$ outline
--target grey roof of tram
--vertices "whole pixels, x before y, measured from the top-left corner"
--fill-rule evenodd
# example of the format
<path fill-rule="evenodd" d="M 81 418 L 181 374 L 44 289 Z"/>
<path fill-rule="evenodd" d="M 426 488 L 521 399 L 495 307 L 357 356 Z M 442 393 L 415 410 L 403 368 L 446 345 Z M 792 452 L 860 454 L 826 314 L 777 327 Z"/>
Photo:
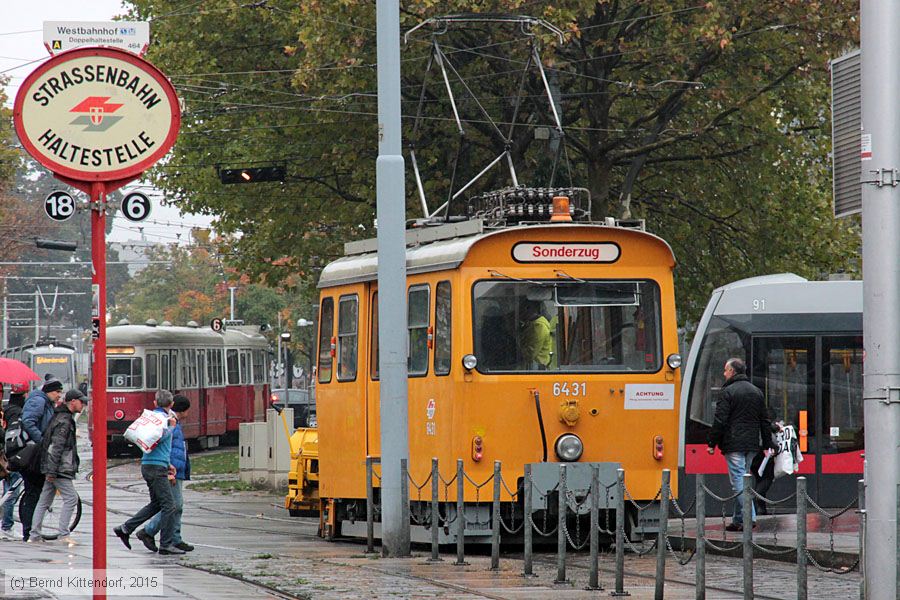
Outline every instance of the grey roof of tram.
<path fill-rule="evenodd" d="M 429 240 L 420 233 L 413 231 L 407 231 L 406 269 L 408 275 L 438 271 L 456 268 L 464 261 L 471 248 L 480 241 L 492 236 L 523 230 L 534 231 L 552 231 L 560 228 L 577 226 L 601 230 L 616 229 L 650 237 L 662 242 L 672 252 L 668 243 L 660 237 L 637 228 L 581 222 L 551 224 L 547 223 L 522 225 L 484 231 L 470 227 L 458 228 L 459 236 L 446 239 Z M 377 254 L 375 240 L 365 240 L 345 245 L 345 252 L 353 254 L 341 258 L 329 264 L 323 269 L 318 284 L 318 288 L 324 288 L 363 282 L 377 280 Z M 443 226 L 452 232 L 452 226 Z M 422 231 L 428 232 L 427 228 Z"/>
<path fill-rule="evenodd" d="M 761 311 L 753 311 L 753 300 L 766 300 L 764 313 L 771 314 L 825 313 L 861 313 L 863 309 L 863 281 L 857 280 L 810 281 L 791 272 L 744 279 L 727 284 L 715 289 L 713 296 L 721 294 L 715 309 L 714 315 L 743 315 Z"/>
<path fill-rule="evenodd" d="M 129 325 L 107 327 L 107 345 L 129 345 L 139 343 L 143 345 L 156 345 L 177 344 L 191 346 L 256 346 L 262 349 L 269 347 L 269 342 L 265 337 L 259 334 L 233 329 L 226 330 L 224 334 L 217 333 L 206 327 L 197 327 Z"/>

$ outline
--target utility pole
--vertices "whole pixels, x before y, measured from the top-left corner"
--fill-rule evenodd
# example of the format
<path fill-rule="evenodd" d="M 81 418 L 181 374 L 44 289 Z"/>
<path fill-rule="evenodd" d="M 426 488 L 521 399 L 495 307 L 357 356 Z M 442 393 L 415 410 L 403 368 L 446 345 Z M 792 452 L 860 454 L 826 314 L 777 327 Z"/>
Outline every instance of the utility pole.
<path fill-rule="evenodd" d="M 235 316 L 235 293 L 236 287 L 229 287 L 230 297 L 230 320 L 234 322 Z"/>
<path fill-rule="evenodd" d="M 39 294 L 37 288 L 34 293 L 34 344 L 37 345 L 39 340 Z"/>
<path fill-rule="evenodd" d="M 380 418 L 382 525 L 382 554 L 389 557 L 409 556 L 410 552 L 410 526 L 406 509 L 402 505 L 400 460 L 409 458 L 408 426 L 406 270 L 405 255 L 405 177 L 401 143 L 400 55 L 399 0 L 377 0 L 377 80 L 379 153 L 376 164 L 378 290 L 379 294 Z"/>
<path fill-rule="evenodd" d="M 896 67 L 900 56 L 900 3 L 875 0 L 861 0 L 861 116 L 862 122 L 861 161 L 864 289 L 864 404 L 866 467 L 865 471 L 866 499 L 865 582 L 868 600 L 894 599 L 897 592 L 897 487 L 900 482 L 900 457 L 896 448 L 900 433 L 900 277 L 900 183 L 900 72 Z"/>

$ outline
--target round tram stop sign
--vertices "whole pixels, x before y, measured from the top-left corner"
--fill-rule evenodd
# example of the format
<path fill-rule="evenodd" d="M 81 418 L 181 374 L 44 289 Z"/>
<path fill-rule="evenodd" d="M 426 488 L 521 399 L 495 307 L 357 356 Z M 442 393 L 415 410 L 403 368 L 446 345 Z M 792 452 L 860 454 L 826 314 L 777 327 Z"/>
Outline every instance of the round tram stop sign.
<path fill-rule="evenodd" d="M 109 182 L 111 187 L 136 177 L 165 155 L 174 143 L 180 126 L 180 109 L 174 87 L 157 67 L 129 52 L 113 48 L 93 47 L 72 50 L 52 57 L 29 75 L 19 89 L 14 106 L 14 120 L 16 131 L 24 147 L 41 164 L 59 176 L 78 182 Z"/>

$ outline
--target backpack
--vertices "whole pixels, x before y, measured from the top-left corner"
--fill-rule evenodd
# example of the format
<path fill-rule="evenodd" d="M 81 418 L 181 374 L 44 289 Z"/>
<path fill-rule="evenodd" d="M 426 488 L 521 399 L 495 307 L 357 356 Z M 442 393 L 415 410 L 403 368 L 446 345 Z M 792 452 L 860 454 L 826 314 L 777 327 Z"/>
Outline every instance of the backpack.
<path fill-rule="evenodd" d="M 6 456 L 10 457 L 18 452 L 25 447 L 30 440 L 30 435 L 23 429 L 21 421 L 21 415 L 7 424 L 7 428 L 4 437 L 4 447 Z"/>

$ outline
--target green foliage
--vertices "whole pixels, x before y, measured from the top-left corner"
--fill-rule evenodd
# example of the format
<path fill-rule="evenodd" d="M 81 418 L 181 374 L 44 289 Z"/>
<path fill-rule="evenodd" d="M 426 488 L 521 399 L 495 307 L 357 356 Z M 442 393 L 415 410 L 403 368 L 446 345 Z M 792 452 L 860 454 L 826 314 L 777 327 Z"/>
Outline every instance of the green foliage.
<path fill-rule="evenodd" d="M 555 132 L 541 77 L 534 68 L 524 77 L 517 123 L 510 140 L 503 139 L 514 116 L 521 70 L 529 58 L 529 39 L 507 25 L 452 28 L 437 37 L 452 67 L 451 82 L 466 132 L 465 149 L 457 155 L 458 134 L 440 75 L 433 71 L 424 92 L 421 126 L 413 129 L 432 41 L 428 27 L 417 32 L 403 49 L 404 142 L 415 146 L 431 210 L 508 147 L 522 183 L 537 186 L 554 184 L 587 187 L 593 196 L 593 216 L 639 217 L 672 245 L 679 260 L 677 287 L 682 320 L 696 320 L 712 288 L 735 278 L 784 270 L 815 276 L 840 268 L 857 271 L 858 225 L 852 220 L 835 224 L 830 215 L 828 82 L 827 61 L 854 44 L 858 31 L 858 5 L 845 0 L 715 0 L 708 2 L 562 0 L 540 4 L 518 0 L 412 0 L 401 7 L 401 26 L 406 30 L 430 17 L 471 11 L 533 14 L 565 32 L 562 42 L 542 28 L 534 37 L 565 129 L 564 150 L 553 167 L 561 139 Z M 132 0 L 134 18 L 154 20 L 150 59 L 171 76 L 187 104 L 182 131 L 171 161 L 155 169 L 155 181 L 186 209 L 216 214 L 219 230 L 234 236 L 231 260 L 250 273 L 285 288 L 309 290 L 321 265 L 340 255 L 340 242 L 372 235 L 377 125 L 374 4 L 355 0 L 271 0 L 254 4 L 228 0 L 203 9 L 173 0 Z M 289 176 L 284 183 L 222 186 L 215 168 L 272 164 L 286 164 Z M 507 171 L 495 167 L 470 192 L 510 185 Z M 420 216 L 412 172 L 408 168 L 406 217 Z M 459 71 L 502 133 L 495 131 L 452 70 Z M 551 130 L 550 136 L 534 136 L 538 127 Z"/>

